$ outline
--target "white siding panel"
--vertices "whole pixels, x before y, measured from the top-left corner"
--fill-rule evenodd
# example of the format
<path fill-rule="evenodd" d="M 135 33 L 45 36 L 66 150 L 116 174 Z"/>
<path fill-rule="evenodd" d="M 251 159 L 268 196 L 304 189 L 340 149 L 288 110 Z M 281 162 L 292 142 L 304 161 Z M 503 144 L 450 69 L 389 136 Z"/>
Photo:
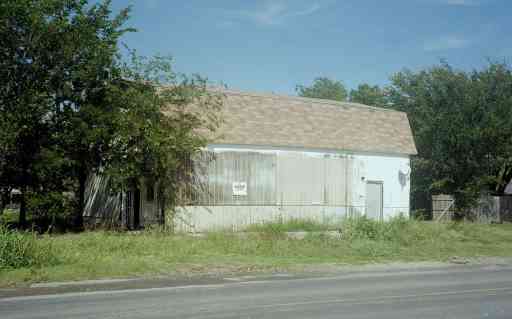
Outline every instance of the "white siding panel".
<path fill-rule="evenodd" d="M 335 223 L 340 221 L 345 215 L 346 211 L 346 207 L 308 206 L 288 206 L 284 207 L 272 206 L 188 206 L 178 210 L 174 223 L 175 230 L 181 232 L 199 232 L 221 230 L 232 230 L 237 231 L 242 230 L 249 225 L 271 221 L 293 219 L 305 219 L 317 221 L 323 223 Z"/>
<path fill-rule="evenodd" d="M 250 224 L 278 219 L 297 218 L 313 219 L 321 222 L 338 220 L 347 214 L 358 215 L 366 213 L 366 181 L 377 181 L 383 183 L 383 215 L 384 219 L 403 214 L 407 216 L 409 212 L 410 169 L 408 156 L 356 154 L 348 152 L 320 151 L 297 149 L 272 149 L 228 147 L 220 148 L 210 147 L 210 151 L 218 153 L 220 162 L 210 166 L 210 171 L 217 175 L 209 178 L 217 179 L 210 186 L 215 198 L 212 204 L 201 206 L 188 206 L 181 210 L 175 222 L 177 229 L 184 231 L 202 231 L 218 229 L 240 229 Z M 258 195 L 254 197 L 248 196 L 247 201 L 232 199 L 230 187 L 232 181 L 247 179 L 250 192 Z"/>
<path fill-rule="evenodd" d="M 286 205 L 323 205 L 324 164 L 322 158 L 308 155 L 303 153 L 291 152 L 283 152 L 278 155 L 278 177 L 277 179 L 279 204 Z"/>
<path fill-rule="evenodd" d="M 360 169 L 354 171 L 354 175 L 365 181 L 383 181 L 383 215 L 385 219 L 402 214 L 408 216 L 409 212 L 410 172 L 410 159 L 405 157 L 381 156 L 355 155 L 355 160 Z M 364 183 L 360 183 L 358 192 L 353 195 L 360 198 L 358 205 L 364 203 L 365 199 Z M 403 185 L 400 182 L 399 173 L 402 172 L 407 176 Z"/>

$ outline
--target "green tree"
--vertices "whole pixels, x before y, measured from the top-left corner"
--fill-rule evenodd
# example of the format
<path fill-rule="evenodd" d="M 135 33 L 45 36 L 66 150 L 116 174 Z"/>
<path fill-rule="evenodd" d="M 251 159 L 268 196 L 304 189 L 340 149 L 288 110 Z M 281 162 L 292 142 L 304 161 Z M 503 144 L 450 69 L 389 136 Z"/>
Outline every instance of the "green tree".
<path fill-rule="evenodd" d="M 15 170 L 12 162 L 11 164 L 11 156 L 14 152 L 13 151 L 15 144 L 15 137 L 13 129 L 10 122 L 10 119 L 4 116 L 0 116 L 0 215 L 1 215 L 9 199 L 12 188 L 12 184 L 13 180 L 12 175 Z M 0 104 L 0 108 L 2 115 L 6 115 L 6 111 L 4 113 L 2 104 Z"/>
<path fill-rule="evenodd" d="M 105 161 L 104 174 L 110 177 L 115 191 L 132 187 L 140 187 L 143 180 L 150 181 L 158 186 L 160 207 L 172 208 L 181 204 L 179 196 L 181 191 L 194 187 L 194 175 L 192 171 L 191 161 L 206 145 L 221 122 L 220 111 L 223 99 L 222 94 L 207 89 L 207 81 L 199 76 L 188 77 L 174 73 L 172 69 L 172 58 L 156 56 L 149 59 L 132 54 L 131 62 L 123 68 L 123 80 L 111 89 L 109 93 L 112 105 L 118 106 L 121 112 L 117 113 L 114 137 L 111 142 L 111 149 Z"/>
<path fill-rule="evenodd" d="M 77 195 L 77 203 L 74 218 L 74 226 L 79 229 L 82 227 L 86 180 L 89 175 L 104 165 L 103 160 L 109 149 L 108 144 L 114 132 L 117 109 L 108 102 L 107 96 L 110 86 L 122 76 L 118 62 L 119 54 L 118 41 L 123 34 L 135 30 L 122 28 L 128 17 L 129 9 L 125 9 L 111 19 L 110 1 L 105 1 L 88 7 L 85 1 L 78 1 L 77 6 L 72 8 L 63 18 L 59 17 L 64 38 L 65 51 L 58 53 L 62 62 L 60 66 L 59 77 L 53 83 L 51 90 L 56 93 L 56 110 L 54 118 L 55 129 L 54 133 L 58 142 L 58 146 L 69 161 L 69 171 L 76 182 L 74 191 Z"/>
<path fill-rule="evenodd" d="M 357 89 L 350 90 L 350 101 L 367 105 L 381 107 L 386 106 L 387 102 L 386 92 L 378 86 L 371 86 L 365 83 L 359 85 Z"/>
<path fill-rule="evenodd" d="M 455 195 L 457 207 L 462 211 L 473 203 L 478 197 L 480 192 L 494 190 L 504 183 L 508 169 L 511 163 L 511 155 L 510 137 L 512 133 L 512 74 L 508 65 L 491 63 L 487 68 L 468 73 L 454 69 L 447 64 L 442 64 L 419 72 L 405 71 L 395 74 L 392 78 L 392 85 L 389 92 L 391 107 L 408 113 L 419 154 L 412 160 L 412 198 L 429 198 L 432 193 L 447 193 Z"/>
<path fill-rule="evenodd" d="M 315 98 L 332 100 L 339 101 L 346 101 L 347 97 L 347 91 L 345 87 L 342 82 L 329 79 L 325 77 L 319 77 L 314 80 L 311 86 L 298 85 L 296 88 L 298 95 L 302 97 Z"/>
<path fill-rule="evenodd" d="M 75 191 L 78 195 L 76 221 L 80 227 L 85 178 L 88 171 L 100 166 L 102 154 L 106 151 L 105 142 L 112 111 L 104 102 L 106 89 L 118 75 L 116 62 L 118 55 L 118 38 L 129 29 L 121 29 L 128 16 L 128 8 L 111 18 L 110 0 L 90 5 L 84 0 L 7 0 L 0 3 L 0 75 L 3 79 L 0 94 L 2 117 L 7 119 L 14 135 L 4 147 L 9 150 L 7 167 L 4 171 L 10 180 L 8 184 L 22 190 L 22 200 L 20 214 L 20 226 L 25 225 L 26 207 L 26 195 L 32 190 L 40 190 L 51 185 L 62 188 L 63 183 L 53 183 L 60 179 L 72 179 L 77 184 Z M 56 172 L 63 172 L 59 178 L 55 177 Z M 49 165 L 54 173 L 49 176 Z M 56 167 L 60 163 L 65 166 Z"/>
<path fill-rule="evenodd" d="M 0 106 L 2 121 L 2 130 L 7 132 L 2 139 L 3 159 L 2 175 L 9 188 L 17 187 L 21 192 L 20 227 L 25 226 L 26 206 L 26 194 L 29 188 L 36 186 L 34 164 L 44 143 L 49 137 L 49 121 L 46 116 L 51 110 L 51 96 L 46 89 L 50 80 L 50 73 L 57 62 L 52 60 L 48 54 L 51 44 L 51 37 L 43 37 L 43 34 L 48 33 L 47 27 L 48 21 L 44 21 L 42 14 L 37 13 L 48 10 L 49 3 L 30 1 L 1 1 L 0 6 L 0 75 L 2 79 L 2 84 L 0 88 Z"/>

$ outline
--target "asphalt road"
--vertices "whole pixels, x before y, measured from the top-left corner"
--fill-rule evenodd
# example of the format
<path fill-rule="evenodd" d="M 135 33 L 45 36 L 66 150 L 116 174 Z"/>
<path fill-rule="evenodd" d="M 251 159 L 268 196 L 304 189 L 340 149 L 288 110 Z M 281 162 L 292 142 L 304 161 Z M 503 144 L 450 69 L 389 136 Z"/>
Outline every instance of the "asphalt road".
<path fill-rule="evenodd" d="M 319 277 L 283 277 L 253 278 L 247 281 L 243 278 L 228 278 L 219 283 L 182 286 L 106 291 L 70 293 L 55 295 L 13 297 L 0 299 L 0 319 L 21 318 L 253 318 L 437 318 L 512 318 L 512 268 L 508 266 L 480 266 L 476 267 L 460 267 L 445 269 L 427 269 L 404 271 L 387 271 L 338 274 Z"/>

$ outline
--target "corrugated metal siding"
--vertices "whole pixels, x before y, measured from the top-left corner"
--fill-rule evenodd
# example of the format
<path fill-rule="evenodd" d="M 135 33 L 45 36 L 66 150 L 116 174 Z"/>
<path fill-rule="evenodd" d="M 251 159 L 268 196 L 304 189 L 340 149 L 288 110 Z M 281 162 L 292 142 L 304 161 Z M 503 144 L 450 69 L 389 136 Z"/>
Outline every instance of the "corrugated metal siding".
<path fill-rule="evenodd" d="M 110 193 L 110 182 L 108 178 L 102 175 L 90 174 L 87 179 L 86 185 L 85 196 L 84 219 L 87 223 L 94 224 L 106 223 L 111 224 L 119 223 L 121 211 L 121 198 L 118 194 L 114 195 Z"/>
<path fill-rule="evenodd" d="M 199 167 L 205 165 L 206 169 L 200 179 L 205 184 L 195 202 L 198 205 L 213 206 L 222 205 L 245 205 L 274 206 L 319 205 L 342 206 L 350 205 L 352 196 L 351 189 L 353 160 L 349 156 L 300 153 L 296 152 L 281 152 L 277 153 L 226 151 L 217 153 L 213 158 L 203 156 L 198 160 L 207 162 L 198 163 Z M 247 183 L 247 196 L 233 195 L 233 184 L 238 182 Z"/>
<path fill-rule="evenodd" d="M 324 159 L 325 171 L 325 180 L 324 201 L 326 205 L 333 206 L 352 206 L 352 175 L 353 159 L 346 156 L 341 156 L 333 157 L 329 156 Z"/>
<path fill-rule="evenodd" d="M 281 205 L 320 205 L 323 201 L 323 185 L 322 181 L 324 173 L 323 170 L 323 158 L 310 157 L 300 153 L 280 153 L 278 159 L 278 190 Z"/>
<path fill-rule="evenodd" d="M 408 157 L 377 156 L 309 150 L 259 149 L 223 146 L 211 149 L 211 153 L 202 154 L 205 160 L 195 160 L 195 165 L 206 168 L 195 172 L 203 172 L 198 178 L 204 185 L 204 191 L 199 193 L 199 199 L 180 209 L 172 222 L 177 231 L 203 231 L 219 229 L 228 229 L 239 230 L 251 224 L 278 219 L 303 218 L 322 222 L 338 220 L 348 215 L 360 215 L 366 213 L 366 180 L 383 181 L 384 187 L 384 201 L 383 214 L 385 219 L 409 211 L 409 186 L 400 184 L 398 176 L 401 170 L 406 171 L 409 166 Z M 233 196 L 233 182 L 247 182 L 247 196 Z"/>
<path fill-rule="evenodd" d="M 276 205 L 276 155 L 251 152 L 223 152 L 217 154 L 208 162 L 205 177 L 200 179 L 204 182 L 202 194 L 199 194 L 197 203 L 204 205 Z M 247 183 L 247 196 L 237 196 L 233 194 L 233 183 L 242 182 Z M 204 156 L 200 158 L 204 161 L 207 157 Z"/>
<path fill-rule="evenodd" d="M 303 205 L 295 206 L 253 206 L 190 206 L 179 208 L 178 213 L 173 221 L 174 229 L 179 232 L 197 232 L 227 229 L 237 231 L 242 230 L 250 225 L 265 222 L 278 220 L 303 219 L 315 221 L 322 223 L 336 223 L 343 219 L 350 210 L 344 207 L 318 206 L 307 206 Z"/>

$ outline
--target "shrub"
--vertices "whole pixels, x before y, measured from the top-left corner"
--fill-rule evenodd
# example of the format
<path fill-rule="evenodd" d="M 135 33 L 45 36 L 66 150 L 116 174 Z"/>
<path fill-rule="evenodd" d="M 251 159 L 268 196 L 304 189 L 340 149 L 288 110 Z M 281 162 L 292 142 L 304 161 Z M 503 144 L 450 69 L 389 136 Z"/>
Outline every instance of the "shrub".
<path fill-rule="evenodd" d="M 360 217 L 351 217 L 344 220 L 342 224 L 342 237 L 347 240 L 366 239 L 373 240 L 378 239 L 381 231 L 382 225 L 377 221 L 369 219 L 365 215 Z"/>
<path fill-rule="evenodd" d="M 401 215 L 384 222 L 370 219 L 365 216 L 345 219 L 342 224 L 342 237 L 347 240 L 373 240 L 396 241 L 403 243 L 406 243 L 412 240 L 423 240 L 426 235 L 419 225 L 419 222 L 408 219 L 402 215 Z"/>
<path fill-rule="evenodd" d="M 19 213 L 17 209 L 4 209 L 4 211 L 0 213 L 0 225 L 2 225 L 6 227 L 14 225 L 16 225 L 18 221 L 19 217 Z"/>
<path fill-rule="evenodd" d="M 50 192 L 48 193 L 30 193 L 27 202 L 28 209 L 32 217 L 32 221 L 40 232 L 53 231 L 56 226 L 60 231 L 64 231 L 67 225 L 66 219 L 70 214 L 73 211 L 72 200 L 70 196 L 59 192 Z"/>
<path fill-rule="evenodd" d="M 328 224 L 323 224 L 314 220 L 310 219 L 291 218 L 287 219 L 281 217 L 273 221 L 264 222 L 259 224 L 253 224 L 247 227 L 245 231 L 263 233 L 271 236 L 282 237 L 285 232 L 302 231 L 307 231 L 309 232 L 326 230 L 330 228 Z"/>
<path fill-rule="evenodd" d="M 0 269 L 19 268 L 26 267 L 47 265 L 56 263 L 56 259 L 48 243 L 44 244 L 39 243 L 34 234 L 23 233 L 11 230 L 9 230 L 2 226 L 0 226 Z"/>

